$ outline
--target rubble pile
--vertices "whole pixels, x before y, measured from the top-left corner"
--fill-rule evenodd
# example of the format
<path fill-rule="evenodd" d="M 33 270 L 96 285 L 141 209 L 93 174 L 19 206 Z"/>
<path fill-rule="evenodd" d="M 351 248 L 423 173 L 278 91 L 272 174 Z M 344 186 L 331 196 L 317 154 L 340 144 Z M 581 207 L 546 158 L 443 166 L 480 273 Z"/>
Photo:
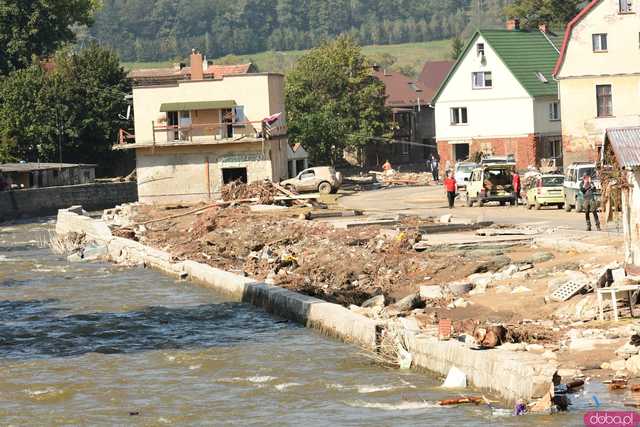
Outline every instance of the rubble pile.
<path fill-rule="evenodd" d="M 283 211 L 255 213 L 243 206 L 224 208 L 213 206 L 193 215 L 160 221 L 144 226 L 135 226 L 121 232 L 123 236 L 168 251 L 178 260 L 192 260 L 209 264 L 215 267 L 243 274 L 302 293 L 347 306 L 354 304 L 358 306 L 373 296 L 384 295 L 391 304 L 399 297 L 403 297 L 434 277 L 445 277 L 451 281 L 469 275 L 476 267 L 477 261 L 490 263 L 491 256 L 478 259 L 454 255 L 438 252 L 418 252 L 412 248 L 422 239 L 420 228 L 432 222 L 411 217 L 402 218 L 393 229 L 382 229 L 376 225 L 347 229 L 338 229 L 326 223 L 301 220 L 292 212 Z M 165 218 L 168 214 L 156 208 L 140 208 L 135 224 L 154 221 L 154 216 Z"/>
<path fill-rule="evenodd" d="M 395 172 L 391 173 L 376 173 L 377 180 L 384 185 L 391 186 L 406 185 L 425 186 L 430 185 L 433 181 L 433 174 L 426 172 L 421 173 L 419 172 L 408 173 Z"/>
<path fill-rule="evenodd" d="M 235 181 L 223 186 L 221 191 L 222 199 L 225 201 L 236 201 L 252 199 L 258 199 L 259 204 L 272 204 L 275 197 L 281 195 L 279 190 L 270 181 L 254 182 L 250 184 L 246 184 L 239 181 Z"/>

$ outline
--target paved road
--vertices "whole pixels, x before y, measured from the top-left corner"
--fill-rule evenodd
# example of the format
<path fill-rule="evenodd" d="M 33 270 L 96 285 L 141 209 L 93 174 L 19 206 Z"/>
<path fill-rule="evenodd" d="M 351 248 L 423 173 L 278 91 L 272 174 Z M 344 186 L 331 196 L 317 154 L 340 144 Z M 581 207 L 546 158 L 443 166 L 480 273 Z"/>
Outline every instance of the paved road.
<path fill-rule="evenodd" d="M 463 194 L 456 202 L 456 206 L 453 212 L 448 209 L 445 192 L 441 186 L 434 187 L 401 187 L 360 192 L 353 195 L 341 197 L 338 202 L 346 208 L 363 210 L 371 214 L 393 214 L 400 213 L 424 216 L 440 216 L 448 213 L 453 213 L 455 217 L 473 220 L 488 221 L 504 224 L 525 224 L 564 227 L 577 230 L 586 230 L 584 214 L 579 214 L 575 212 L 567 213 L 554 207 L 544 208 L 540 211 L 528 210 L 523 206 L 518 207 L 500 206 L 496 203 L 487 205 L 482 208 L 476 206 L 471 208 L 465 207 Z M 618 232 L 616 224 L 609 224 L 606 231 L 613 232 Z"/>

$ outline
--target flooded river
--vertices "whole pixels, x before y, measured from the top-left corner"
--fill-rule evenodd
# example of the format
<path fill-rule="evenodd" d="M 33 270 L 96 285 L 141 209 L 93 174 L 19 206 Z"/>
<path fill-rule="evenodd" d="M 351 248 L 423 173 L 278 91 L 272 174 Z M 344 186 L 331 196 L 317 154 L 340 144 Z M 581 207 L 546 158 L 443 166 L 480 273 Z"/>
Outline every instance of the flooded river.
<path fill-rule="evenodd" d="M 39 245 L 51 224 L 25 224 L 0 227 L 0 425 L 32 426 L 47 425 L 184 425 L 407 426 L 528 426 L 582 426 L 582 411 L 554 417 L 512 417 L 510 410 L 485 407 L 438 408 L 436 400 L 453 396 L 439 389 L 439 381 L 429 375 L 383 369 L 372 364 L 357 348 L 333 341 L 290 322 L 278 320 L 248 305 L 228 302 L 211 291 L 186 282 L 179 282 L 151 270 L 122 268 L 103 263 L 72 264 Z M 604 396 L 603 386 L 592 385 L 576 402 L 576 408 L 584 410 L 591 404 L 593 394 Z"/>

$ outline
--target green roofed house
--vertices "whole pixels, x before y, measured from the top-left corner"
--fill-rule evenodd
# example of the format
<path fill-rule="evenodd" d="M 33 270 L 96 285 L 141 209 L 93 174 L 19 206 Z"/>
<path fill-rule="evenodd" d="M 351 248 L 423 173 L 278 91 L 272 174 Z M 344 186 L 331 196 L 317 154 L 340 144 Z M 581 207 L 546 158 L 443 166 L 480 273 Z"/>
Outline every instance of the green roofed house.
<path fill-rule="evenodd" d="M 510 20 L 505 30 L 480 30 L 476 32 L 434 97 L 437 145 L 442 165 L 468 159 L 476 153 L 499 156 L 514 156 L 520 170 L 532 165 L 551 164 L 562 167 L 562 146 L 559 99 L 557 85 L 552 76 L 553 69 L 559 55 L 558 38 L 544 28 L 537 30 L 521 30 L 517 20 Z"/>

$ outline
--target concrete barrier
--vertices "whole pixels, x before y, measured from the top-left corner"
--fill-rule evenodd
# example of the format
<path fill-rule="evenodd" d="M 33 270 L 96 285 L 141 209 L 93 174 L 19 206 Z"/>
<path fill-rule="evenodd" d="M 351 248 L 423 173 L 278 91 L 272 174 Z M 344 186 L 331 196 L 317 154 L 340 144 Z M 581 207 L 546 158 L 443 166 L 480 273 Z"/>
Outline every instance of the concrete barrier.
<path fill-rule="evenodd" d="M 81 205 L 90 210 L 110 208 L 120 204 L 138 201 L 137 186 L 135 182 L 127 182 L 123 183 L 99 183 L 18 190 L 6 191 L 0 191 L 0 222 L 13 219 L 52 215 L 60 209 L 75 205 Z"/>
<path fill-rule="evenodd" d="M 107 245 L 110 261 L 122 264 L 148 266 L 178 277 L 187 277 L 219 292 L 233 300 L 252 304 L 280 317 L 292 320 L 348 343 L 352 343 L 374 352 L 378 344 L 378 322 L 355 313 L 339 305 L 277 287 L 193 261 L 174 262 L 170 254 L 124 238 L 114 237 L 105 222 L 77 214 L 77 210 L 60 210 L 56 227 L 56 233 L 83 232 L 98 242 Z M 432 337 L 420 336 L 406 329 L 405 334 L 408 347 L 413 356 L 413 367 L 444 375 L 454 366 L 463 371 L 472 386 L 494 392 L 510 403 L 519 400 L 531 401 L 553 392 L 553 379 L 558 367 L 539 356 L 524 352 L 515 352 L 498 349 L 481 351 L 474 350 L 462 343 L 455 341 L 444 342 Z"/>

